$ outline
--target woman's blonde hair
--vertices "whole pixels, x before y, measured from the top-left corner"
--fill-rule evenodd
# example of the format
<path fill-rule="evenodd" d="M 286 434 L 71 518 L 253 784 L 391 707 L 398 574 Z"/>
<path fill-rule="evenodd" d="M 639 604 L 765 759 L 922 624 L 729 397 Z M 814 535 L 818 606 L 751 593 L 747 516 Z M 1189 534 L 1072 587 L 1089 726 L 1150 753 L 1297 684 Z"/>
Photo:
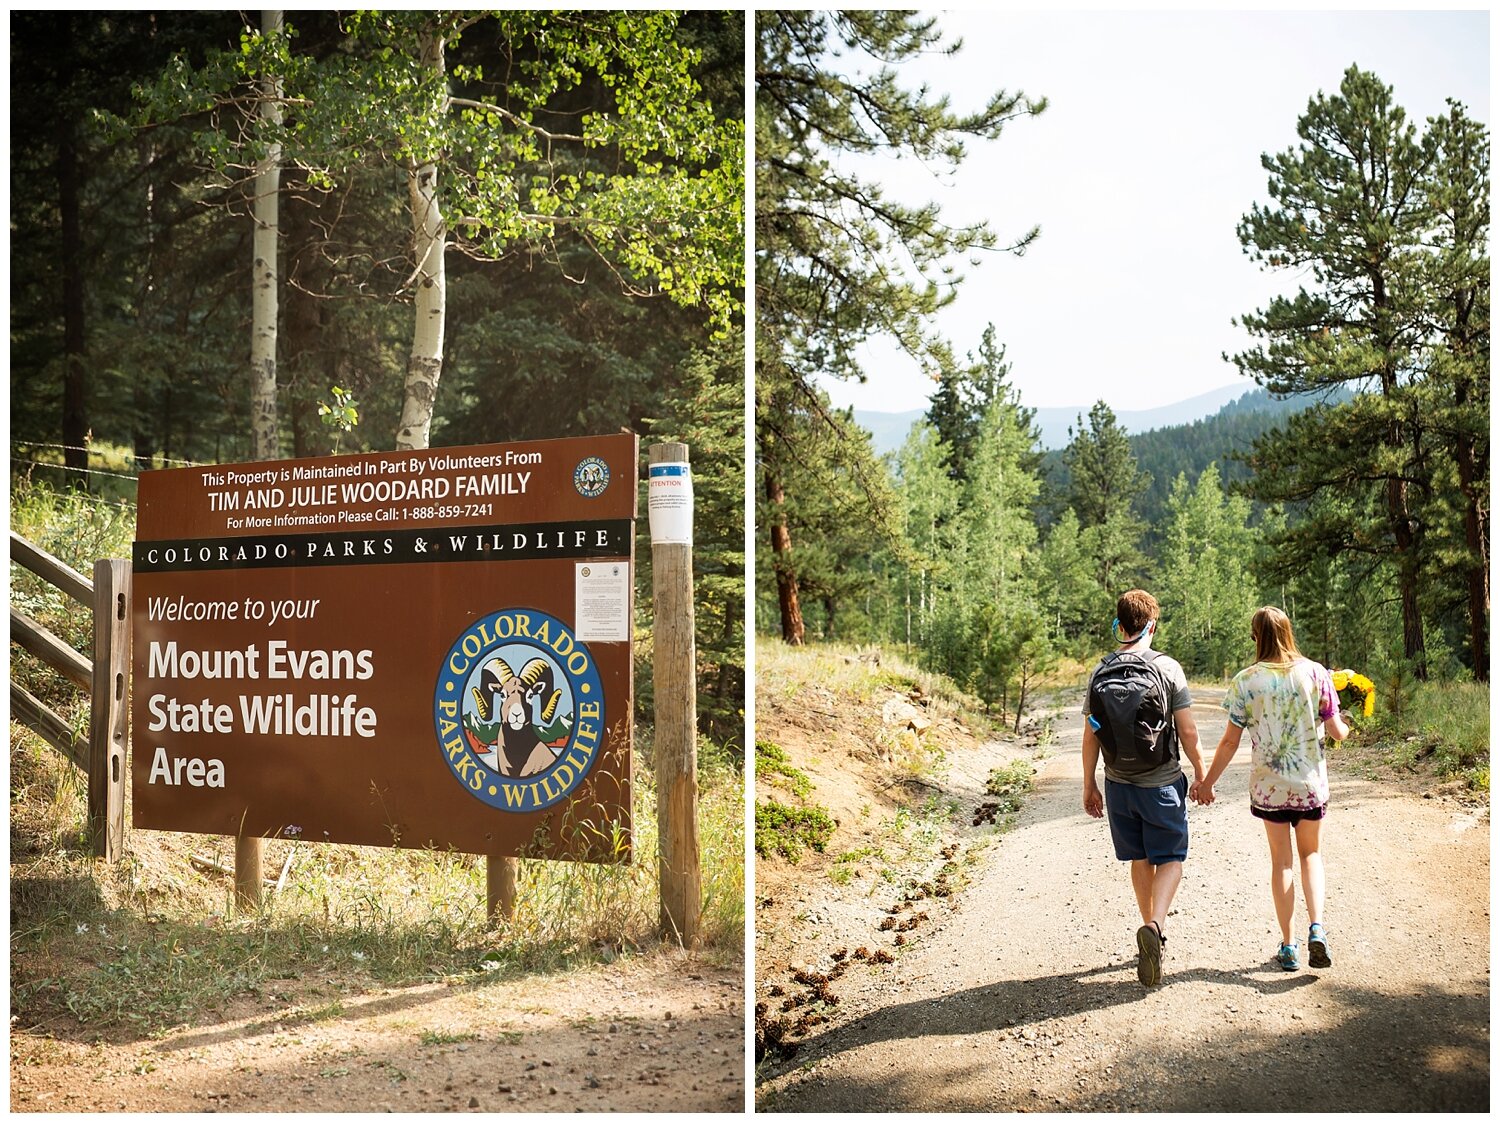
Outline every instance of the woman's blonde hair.
<path fill-rule="evenodd" d="M 1296 645 L 1289 617 L 1278 607 L 1267 605 L 1256 611 L 1252 617 L 1251 628 L 1256 647 L 1256 659 L 1261 662 L 1288 663 L 1303 657 Z"/>

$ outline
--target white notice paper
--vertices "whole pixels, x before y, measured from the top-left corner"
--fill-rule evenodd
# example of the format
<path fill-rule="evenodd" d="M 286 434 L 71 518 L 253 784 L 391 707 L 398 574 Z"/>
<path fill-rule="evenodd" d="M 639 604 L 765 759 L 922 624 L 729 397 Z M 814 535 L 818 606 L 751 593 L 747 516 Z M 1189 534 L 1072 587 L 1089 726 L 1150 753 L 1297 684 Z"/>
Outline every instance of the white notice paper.
<path fill-rule="evenodd" d="M 690 466 L 687 462 L 661 462 L 649 465 L 648 488 L 648 516 L 652 544 L 692 544 L 693 496 Z"/>
<path fill-rule="evenodd" d="M 629 625 L 631 580 L 630 565 L 624 561 L 605 561 L 576 563 L 574 635 L 581 641 L 625 641 L 629 639 Z"/>

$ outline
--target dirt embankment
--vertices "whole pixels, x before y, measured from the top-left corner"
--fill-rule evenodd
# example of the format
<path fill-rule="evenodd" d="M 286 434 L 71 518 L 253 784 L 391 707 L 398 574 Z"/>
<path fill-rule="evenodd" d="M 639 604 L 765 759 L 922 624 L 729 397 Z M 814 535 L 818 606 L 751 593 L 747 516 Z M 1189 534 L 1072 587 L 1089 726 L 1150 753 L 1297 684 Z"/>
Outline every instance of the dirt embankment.
<path fill-rule="evenodd" d="M 969 821 L 974 792 L 944 780 L 939 798 L 952 802 L 939 851 L 957 844 L 965 883 L 936 910 L 896 948 L 880 925 L 899 884 L 877 879 L 839 884 L 827 875 L 839 862 L 777 870 L 770 891 L 762 874 L 757 892 L 796 900 L 790 913 L 757 908 L 757 1002 L 763 1018 L 796 1016 L 810 1023 L 769 1048 L 756 1073 L 758 1110 L 1086 1110 L 1484 1110 L 1489 1103 L 1489 812 L 1452 786 L 1383 769 L 1379 750 L 1336 750 L 1332 758 L 1333 809 L 1324 831 L 1331 969 L 1284 972 L 1272 961 L 1277 939 L 1263 827 L 1247 812 L 1248 749 L 1221 780 L 1215 805 L 1191 810 L 1192 849 L 1167 931 L 1163 986 L 1147 990 L 1136 980 L 1134 931 L 1139 922 L 1126 868 L 1113 857 L 1106 825 L 1083 814 L 1074 698 L 1052 723 L 1057 743 L 1050 751 L 951 740 L 949 755 L 984 759 L 1030 751 L 1038 771 L 1036 789 L 1008 833 Z M 850 749 L 843 760 L 819 741 L 828 775 L 849 771 L 859 754 L 847 737 L 858 719 L 835 706 L 828 720 Z M 1218 691 L 1194 691 L 1202 740 L 1210 752 L 1224 727 Z M 836 957 L 861 943 L 891 951 L 892 963 L 875 965 Z M 812 984 L 793 988 L 781 977 L 792 960 Z M 782 1013 L 777 988 L 804 1002 Z"/>
<path fill-rule="evenodd" d="M 835 826 L 820 852 L 804 844 L 791 861 L 777 852 L 757 855 L 754 903 L 758 1061 L 769 1039 L 772 1059 L 793 1054 L 799 1043 L 839 1016 L 840 1004 L 855 975 L 895 979 L 891 964 L 948 917 L 987 848 L 1013 818 L 1036 763 L 1057 750 L 1051 715 L 1031 719 L 1018 737 L 972 711 L 976 704 L 891 656 L 821 647 L 795 651 L 775 647 L 758 657 L 756 801 L 824 811 Z M 767 747 L 786 763 L 767 763 Z M 758 841 L 767 841 L 763 817 Z"/>

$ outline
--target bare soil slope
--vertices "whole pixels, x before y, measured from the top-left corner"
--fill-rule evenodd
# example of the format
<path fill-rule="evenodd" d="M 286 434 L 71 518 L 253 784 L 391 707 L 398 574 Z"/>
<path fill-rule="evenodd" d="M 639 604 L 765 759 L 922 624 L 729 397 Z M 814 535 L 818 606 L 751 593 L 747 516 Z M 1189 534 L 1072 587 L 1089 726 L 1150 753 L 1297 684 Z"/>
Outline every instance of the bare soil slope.
<path fill-rule="evenodd" d="M 974 859 L 967 884 L 880 965 L 853 959 L 854 942 L 891 947 L 873 906 L 863 926 L 802 924 L 798 967 L 809 984 L 788 983 L 775 956 L 756 972 L 760 1023 L 803 1017 L 802 1031 L 771 1042 L 757 1072 L 759 1110 L 1084 1110 L 1485 1110 L 1489 1104 L 1489 814 L 1487 805 L 1465 802 L 1454 788 L 1391 776 L 1372 763 L 1378 755 L 1340 751 L 1333 762 L 1333 808 L 1325 833 L 1332 968 L 1285 973 L 1272 962 L 1277 940 L 1263 828 L 1248 814 L 1246 750 L 1220 784 L 1217 804 L 1191 810 L 1192 848 L 1167 935 L 1163 986 L 1148 991 L 1136 979 L 1134 933 L 1139 922 L 1125 867 L 1114 859 L 1105 824 L 1082 811 L 1076 698 L 1058 719 L 1056 751 L 1038 762 L 1037 788 L 1009 834 L 960 822 L 949 833 Z M 825 878 L 805 877 L 797 883 L 802 915 L 829 914 L 846 895 Z M 1210 752 L 1224 726 L 1218 691 L 1195 691 L 1199 725 Z M 784 944 L 782 933 L 758 909 L 757 946 Z M 975 746 L 974 755 L 1011 748 Z"/>

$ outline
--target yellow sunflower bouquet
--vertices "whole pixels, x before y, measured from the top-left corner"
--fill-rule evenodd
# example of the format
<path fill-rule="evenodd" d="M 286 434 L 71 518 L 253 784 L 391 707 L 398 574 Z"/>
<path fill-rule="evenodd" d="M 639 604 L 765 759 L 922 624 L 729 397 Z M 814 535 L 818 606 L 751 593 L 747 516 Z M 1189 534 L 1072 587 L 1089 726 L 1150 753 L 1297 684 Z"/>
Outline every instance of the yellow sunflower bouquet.
<path fill-rule="evenodd" d="M 1351 688 L 1359 693 L 1363 699 L 1363 715 L 1368 718 L 1373 715 L 1375 704 L 1375 686 L 1368 677 L 1349 669 L 1341 669 L 1332 671 L 1332 680 L 1336 691 L 1341 692 Z"/>

